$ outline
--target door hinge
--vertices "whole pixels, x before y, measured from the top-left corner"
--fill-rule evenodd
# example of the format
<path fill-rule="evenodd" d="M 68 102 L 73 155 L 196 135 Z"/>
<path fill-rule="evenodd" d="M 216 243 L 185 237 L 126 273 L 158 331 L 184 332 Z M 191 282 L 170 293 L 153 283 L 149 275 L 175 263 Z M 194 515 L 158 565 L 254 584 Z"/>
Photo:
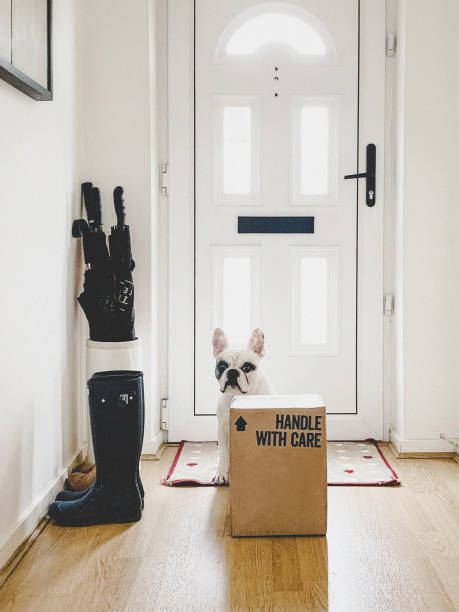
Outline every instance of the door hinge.
<path fill-rule="evenodd" d="M 396 36 L 394 32 L 389 32 L 387 35 L 387 43 L 386 51 L 387 57 L 394 57 L 396 53 Z"/>
<path fill-rule="evenodd" d="M 168 398 L 161 398 L 160 403 L 160 410 L 161 426 L 161 430 L 164 431 L 168 431 Z"/>
<path fill-rule="evenodd" d="M 384 315 L 386 316 L 390 316 L 393 314 L 394 308 L 394 296 L 391 294 L 385 294 L 384 297 Z"/>
<path fill-rule="evenodd" d="M 169 185 L 168 164 L 166 163 L 167 164 L 162 164 L 160 167 L 160 188 L 163 194 L 163 195 L 168 196 Z"/>

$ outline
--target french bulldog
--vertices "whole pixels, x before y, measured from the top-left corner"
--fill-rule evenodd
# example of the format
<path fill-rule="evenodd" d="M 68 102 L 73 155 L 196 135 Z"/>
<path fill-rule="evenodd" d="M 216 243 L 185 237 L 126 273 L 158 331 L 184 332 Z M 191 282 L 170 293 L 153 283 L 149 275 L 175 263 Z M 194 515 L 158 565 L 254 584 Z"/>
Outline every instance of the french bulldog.
<path fill-rule="evenodd" d="M 242 350 L 230 348 L 228 340 L 222 329 L 216 328 L 213 333 L 212 341 L 213 347 L 213 354 L 216 360 L 215 376 L 219 384 L 219 388 L 222 395 L 219 400 L 217 410 L 218 430 L 219 463 L 216 475 L 212 478 L 214 484 L 220 485 L 229 484 L 229 419 L 230 407 L 233 396 L 242 394 L 259 395 L 273 394 L 274 390 L 269 380 L 260 367 L 260 362 L 264 354 L 264 335 L 261 329 L 257 328 L 251 334 L 246 348 Z"/>

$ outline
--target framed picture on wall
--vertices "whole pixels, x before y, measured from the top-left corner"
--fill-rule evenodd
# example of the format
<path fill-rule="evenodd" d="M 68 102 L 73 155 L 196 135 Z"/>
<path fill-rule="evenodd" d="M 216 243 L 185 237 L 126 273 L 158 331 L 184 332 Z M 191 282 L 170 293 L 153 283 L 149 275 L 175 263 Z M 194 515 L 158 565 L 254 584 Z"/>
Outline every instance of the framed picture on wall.
<path fill-rule="evenodd" d="M 52 0 L 0 0 L 0 78 L 32 98 L 41 101 L 47 101 L 52 100 L 52 63 L 51 40 L 52 10 Z"/>

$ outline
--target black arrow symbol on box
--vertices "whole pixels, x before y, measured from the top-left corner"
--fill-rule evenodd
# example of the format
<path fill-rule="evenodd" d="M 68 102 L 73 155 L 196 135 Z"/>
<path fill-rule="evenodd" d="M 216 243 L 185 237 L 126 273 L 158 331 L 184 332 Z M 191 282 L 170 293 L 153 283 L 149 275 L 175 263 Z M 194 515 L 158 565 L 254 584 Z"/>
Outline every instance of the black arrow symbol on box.
<path fill-rule="evenodd" d="M 245 431 L 247 423 L 243 417 L 241 415 L 236 421 L 234 424 L 236 425 L 237 431 Z"/>

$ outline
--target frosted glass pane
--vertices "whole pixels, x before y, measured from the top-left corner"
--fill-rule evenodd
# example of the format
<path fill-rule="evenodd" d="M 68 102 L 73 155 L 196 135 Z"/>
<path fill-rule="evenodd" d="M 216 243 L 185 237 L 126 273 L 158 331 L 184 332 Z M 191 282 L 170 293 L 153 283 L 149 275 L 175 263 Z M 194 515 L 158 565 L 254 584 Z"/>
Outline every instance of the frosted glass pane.
<path fill-rule="evenodd" d="M 236 30 L 227 43 L 226 50 L 227 55 L 251 55 L 264 46 L 270 44 L 287 46 L 300 55 L 307 56 L 322 56 L 326 54 L 327 50 L 322 38 L 308 23 L 293 15 L 272 12 L 251 18 Z"/>
<path fill-rule="evenodd" d="M 249 336 L 250 329 L 252 288 L 251 267 L 251 261 L 249 257 L 225 257 L 223 263 L 223 329 L 232 343 L 241 345 L 246 342 Z"/>
<path fill-rule="evenodd" d="M 324 257 L 305 257 L 301 259 L 300 274 L 300 340 L 301 344 L 310 345 L 327 344 L 329 339 L 328 329 L 329 309 L 328 280 L 328 260 Z"/>
<path fill-rule="evenodd" d="M 240 106 L 226 106 L 223 111 L 223 194 L 240 195 L 251 193 L 251 182 L 252 168 L 251 151 L 252 147 L 251 138 L 251 111 L 250 107 Z"/>
<path fill-rule="evenodd" d="M 300 131 L 300 193 L 304 195 L 323 195 L 328 193 L 329 189 L 329 108 L 325 106 L 309 105 L 301 108 Z"/>

